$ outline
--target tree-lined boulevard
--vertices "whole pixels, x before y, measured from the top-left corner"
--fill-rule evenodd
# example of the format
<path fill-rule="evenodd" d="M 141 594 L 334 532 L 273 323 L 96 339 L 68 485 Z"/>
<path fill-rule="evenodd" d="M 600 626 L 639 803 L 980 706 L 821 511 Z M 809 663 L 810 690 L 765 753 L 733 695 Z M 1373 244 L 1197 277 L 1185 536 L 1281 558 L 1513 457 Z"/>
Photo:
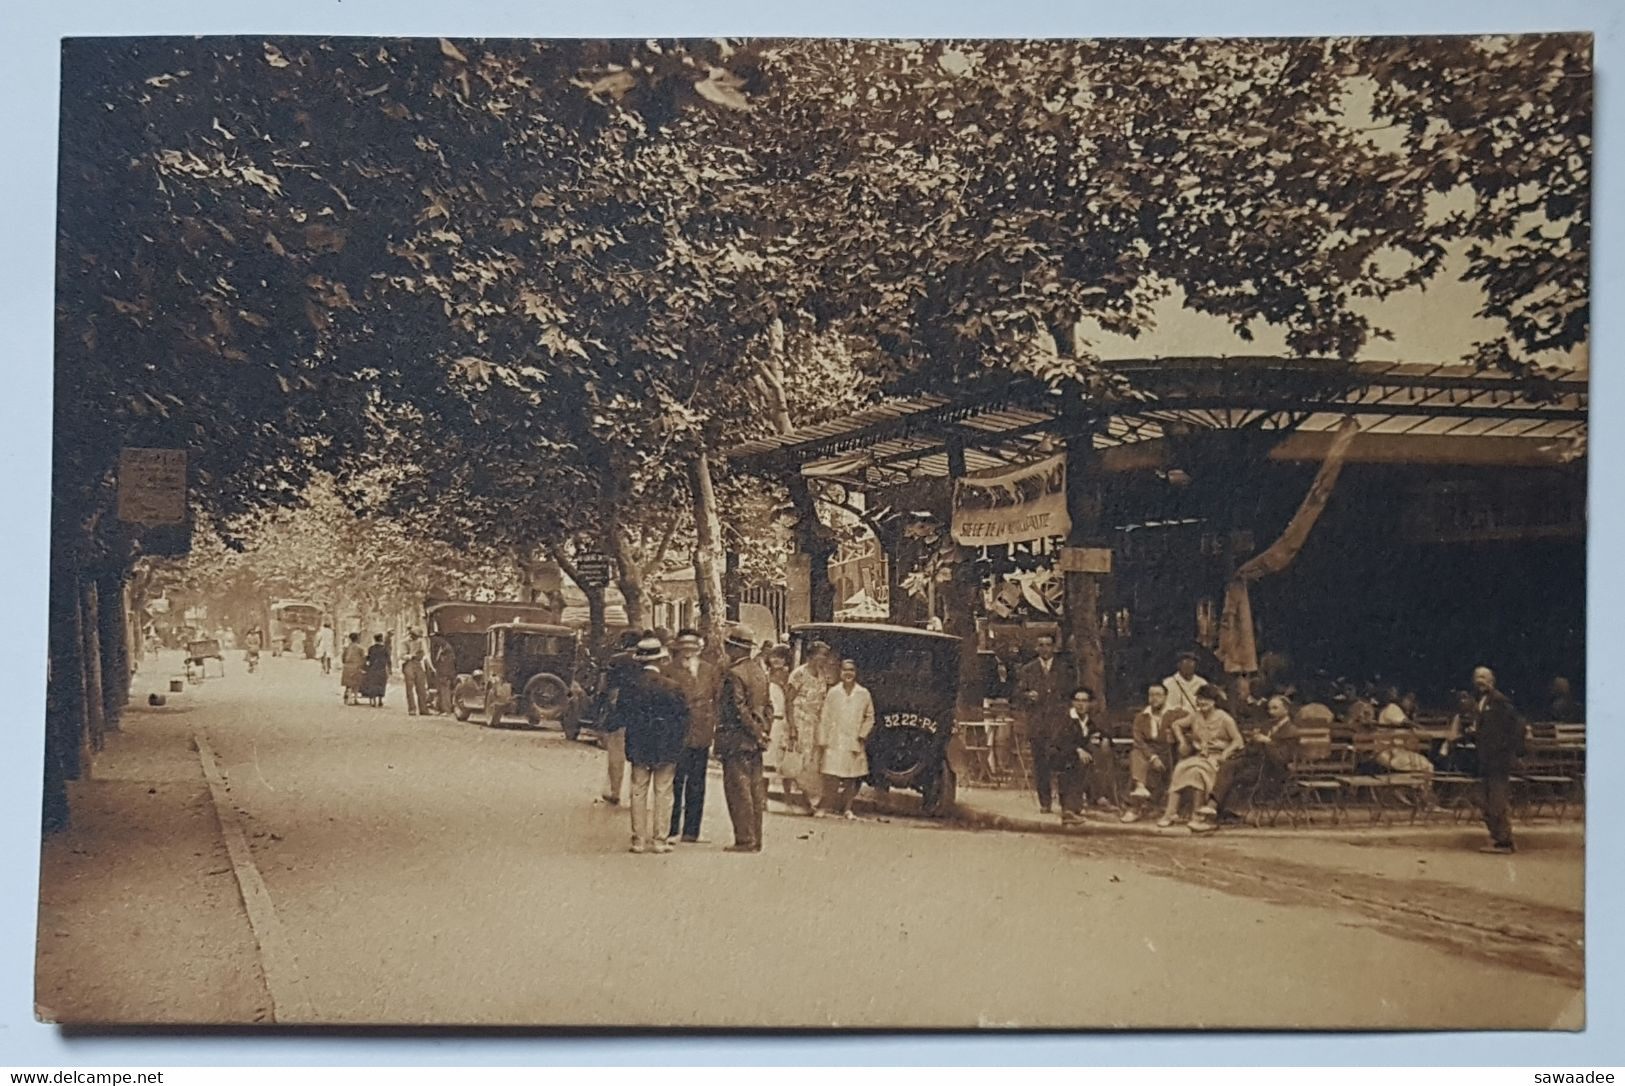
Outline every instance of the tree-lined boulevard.
<path fill-rule="evenodd" d="M 1096 339 L 1152 334 L 1164 302 L 1309 357 L 1350 358 L 1388 337 L 1383 305 L 1442 279 L 1481 287 L 1477 324 L 1457 355 L 1540 386 L 1539 368 L 1583 348 L 1588 315 L 1590 58 L 1583 36 L 1518 38 L 1041 42 L 592 42 L 222 38 L 69 40 L 63 51 L 47 822 L 62 820 L 62 786 L 118 718 L 128 666 L 121 592 L 146 576 L 142 558 L 175 546 L 114 516 L 120 447 L 186 449 L 195 548 L 238 547 L 259 518 L 332 495 L 403 550 L 455 549 L 454 574 L 606 554 L 633 627 L 664 562 L 676 556 L 695 568 L 701 626 L 720 643 L 730 569 L 784 562 L 777 530 L 807 559 L 813 617 L 837 606 L 827 564 L 843 538 L 867 534 L 843 499 L 799 476 L 764 480 L 729 467 L 724 454 L 743 440 L 845 415 L 879 398 L 993 373 L 1036 377 L 1085 406 L 1110 380 L 1097 366 Z M 604 586 L 585 585 L 594 633 L 604 626 Z M 1073 636 L 1093 649 L 1080 605 Z M 964 562 L 936 572 L 962 581 Z"/>
<path fill-rule="evenodd" d="M 962 830 L 897 814 L 817 822 L 773 804 L 761 855 L 728 854 L 719 779 L 712 779 L 706 842 L 661 857 L 626 854 L 626 812 L 592 804 L 602 781 L 602 753 L 553 731 L 499 730 L 405 715 L 398 691 L 382 710 L 345 706 L 312 662 L 278 658 L 252 676 L 237 667 L 158 710 L 136 709 L 84 794 L 93 827 L 46 843 L 38 1000 L 61 1020 L 273 1021 L 273 997 L 327 1024 L 635 1023 L 654 1026 L 1009 1026 L 1576 1027 L 1582 1019 L 1582 873 L 1578 832 L 1529 833 L 1519 858 L 1491 872 L 1458 842 L 1468 828 L 1405 837 L 1236 838 L 1215 849 L 1139 836 L 1062 837 Z M 249 923 L 189 736 L 211 749 L 224 779 L 224 820 L 240 825 L 275 912 L 276 940 Z"/>

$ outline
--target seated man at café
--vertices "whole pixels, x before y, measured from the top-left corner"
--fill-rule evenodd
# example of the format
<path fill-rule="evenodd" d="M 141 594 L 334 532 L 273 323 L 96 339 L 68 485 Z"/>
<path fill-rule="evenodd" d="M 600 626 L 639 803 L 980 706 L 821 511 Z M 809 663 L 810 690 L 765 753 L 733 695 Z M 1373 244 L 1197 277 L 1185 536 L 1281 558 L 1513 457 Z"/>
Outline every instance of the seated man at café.
<path fill-rule="evenodd" d="M 1130 772 L 1133 783 L 1129 808 L 1122 816 L 1122 822 L 1133 823 L 1143 817 L 1143 806 L 1155 800 L 1153 784 L 1159 792 L 1175 764 L 1177 752 L 1174 723 L 1186 714 L 1179 710 L 1167 708 L 1167 690 L 1162 682 L 1153 682 L 1147 687 L 1147 704 L 1135 717 L 1132 728 L 1133 746 L 1130 755 Z"/>
<path fill-rule="evenodd" d="M 1438 771 L 1476 776 L 1477 772 L 1474 729 L 1476 725 L 1476 701 L 1471 693 L 1459 690 L 1456 694 L 1456 710 L 1450 718 L 1446 736 L 1435 752 L 1434 764 Z"/>
<path fill-rule="evenodd" d="M 1175 723 L 1182 757 L 1171 774 L 1164 814 L 1157 824 L 1164 828 L 1171 826 L 1180 813 L 1184 792 L 1191 792 L 1191 815 L 1188 825 L 1194 833 L 1216 829 L 1217 807 L 1210 801 L 1211 794 L 1218 781 L 1221 767 L 1244 748 L 1245 743 L 1233 718 L 1217 706 L 1222 693 L 1211 685 L 1205 685 L 1196 693 L 1197 712 Z"/>
<path fill-rule="evenodd" d="M 1054 736 L 1052 743 L 1052 763 L 1058 770 L 1063 826 L 1083 823 L 1083 813 L 1088 802 L 1109 799 L 1113 785 L 1114 765 L 1110 740 L 1091 718 L 1092 692 L 1087 688 L 1079 688 L 1073 692 L 1067 714 Z"/>
<path fill-rule="evenodd" d="M 1266 706 L 1268 720 L 1265 726 L 1247 733 L 1245 750 L 1238 758 L 1221 766 L 1214 788 L 1214 800 L 1222 822 L 1229 813 L 1226 802 L 1239 788 L 1245 790 L 1247 799 L 1253 803 L 1274 798 L 1286 782 L 1292 762 L 1297 755 L 1298 733 L 1290 701 L 1282 695 L 1269 697 Z"/>
<path fill-rule="evenodd" d="M 1567 677 L 1559 676 L 1553 679 L 1550 688 L 1550 700 L 1546 714 L 1548 721 L 1552 723 L 1584 723 L 1584 710 L 1573 694 L 1571 681 Z"/>

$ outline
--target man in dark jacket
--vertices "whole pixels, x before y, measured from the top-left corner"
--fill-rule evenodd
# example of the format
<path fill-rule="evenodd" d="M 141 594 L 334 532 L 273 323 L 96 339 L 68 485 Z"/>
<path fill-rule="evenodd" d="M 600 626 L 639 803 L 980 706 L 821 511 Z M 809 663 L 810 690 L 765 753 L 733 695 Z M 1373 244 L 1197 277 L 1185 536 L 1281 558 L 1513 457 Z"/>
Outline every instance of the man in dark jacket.
<path fill-rule="evenodd" d="M 1073 693 L 1070 707 L 1055 734 L 1051 749 L 1052 763 L 1058 775 L 1063 825 L 1081 825 L 1084 821 L 1083 813 L 1089 800 L 1107 798 L 1111 790 L 1114 771 L 1113 755 L 1110 740 L 1091 718 L 1092 691 L 1081 687 Z"/>
<path fill-rule="evenodd" d="M 620 693 L 627 683 L 641 671 L 642 667 L 633 656 L 641 636 L 635 631 L 627 631 L 621 635 L 618 651 L 605 664 L 599 703 L 599 729 L 602 735 L 606 752 L 607 784 L 599 802 L 611 805 L 619 805 L 625 776 L 626 756 L 624 721 L 617 709 Z"/>
<path fill-rule="evenodd" d="M 670 835 L 686 843 L 700 842 L 710 746 L 716 734 L 723 680 L 721 668 L 700 658 L 704 643 L 697 629 L 685 628 L 678 632 L 673 648 L 674 660 L 665 672 L 683 693 L 688 708 L 689 720 L 683 751 L 679 759 L 674 787 L 676 799 L 671 818 Z"/>
<path fill-rule="evenodd" d="M 454 687 L 456 680 L 456 654 L 451 642 L 444 636 L 437 633 L 429 637 L 429 661 L 436 701 L 436 712 L 443 715 L 453 712 Z"/>
<path fill-rule="evenodd" d="M 627 760 L 631 763 L 632 853 L 671 851 L 667 831 L 671 820 L 676 763 L 681 755 L 689 721 L 688 709 L 681 690 L 660 669 L 670 656 L 657 637 L 641 640 L 632 654 L 641 669 L 620 688 L 617 711 L 624 725 Z"/>
<path fill-rule="evenodd" d="M 1524 753 L 1524 724 L 1510 700 L 1495 687 L 1496 680 L 1491 668 L 1480 666 L 1473 673 L 1473 684 L 1477 695 L 1475 736 L 1478 772 L 1481 784 L 1483 815 L 1493 841 L 1479 851 L 1494 854 L 1510 854 L 1514 851 L 1510 812 L 1510 779 L 1515 763 Z"/>
<path fill-rule="evenodd" d="M 1070 665 L 1056 657 L 1056 642 L 1054 636 L 1042 635 L 1036 641 L 1036 658 L 1023 665 L 1018 671 L 1017 704 L 1024 710 L 1026 731 L 1032 758 L 1034 780 L 1041 811 L 1051 813 L 1053 777 L 1062 767 L 1056 765 L 1053 757 L 1054 743 L 1066 720 L 1072 694 L 1077 687 L 1075 671 Z"/>
<path fill-rule="evenodd" d="M 725 851 L 738 852 L 761 852 L 763 821 L 766 805 L 766 782 L 763 769 L 763 753 L 768 743 L 772 714 L 767 670 L 762 662 L 749 656 L 752 646 L 748 631 L 728 635 L 729 652 L 741 656 L 725 676 L 715 743 L 716 753 L 723 766 L 724 792 L 736 840 Z"/>

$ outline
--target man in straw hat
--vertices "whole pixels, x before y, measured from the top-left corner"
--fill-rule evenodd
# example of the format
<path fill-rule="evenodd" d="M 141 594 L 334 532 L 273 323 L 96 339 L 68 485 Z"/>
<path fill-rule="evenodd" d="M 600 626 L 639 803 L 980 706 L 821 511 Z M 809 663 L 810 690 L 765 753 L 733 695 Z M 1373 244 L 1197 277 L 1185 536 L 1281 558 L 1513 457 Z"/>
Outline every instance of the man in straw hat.
<path fill-rule="evenodd" d="M 626 756 L 631 764 L 631 798 L 632 852 L 669 853 L 668 829 L 672 817 L 674 780 L 689 721 L 689 712 L 681 690 L 660 671 L 670 656 L 660 640 L 650 635 L 638 641 L 632 657 L 641 668 L 620 691 L 618 709 L 625 723 Z"/>
<path fill-rule="evenodd" d="M 723 679 L 721 668 L 700 658 L 705 643 L 697 629 L 680 629 L 672 646 L 674 659 L 665 672 L 682 692 L 689 714 L 683 749 L 678 761 L 675 783 L 675 804 L 671 815 L 670 834 L 685 843 L 700 842 L 710 748 L 717 728 Z"/>

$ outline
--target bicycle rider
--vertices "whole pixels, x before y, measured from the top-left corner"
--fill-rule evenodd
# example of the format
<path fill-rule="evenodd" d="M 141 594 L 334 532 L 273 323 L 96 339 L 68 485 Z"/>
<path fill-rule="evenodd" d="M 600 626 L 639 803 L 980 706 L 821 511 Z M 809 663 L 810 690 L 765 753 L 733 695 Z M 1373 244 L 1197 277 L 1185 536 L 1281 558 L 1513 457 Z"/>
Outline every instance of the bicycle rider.
<path fill-rule="evenodd" d="M 263 647 L 264 639 L 259 627 L 255 626 L 248 631 L 244 638 L 245 658 L 248 670 L 252 672 L 257 668 L 260 651 Z"/>

